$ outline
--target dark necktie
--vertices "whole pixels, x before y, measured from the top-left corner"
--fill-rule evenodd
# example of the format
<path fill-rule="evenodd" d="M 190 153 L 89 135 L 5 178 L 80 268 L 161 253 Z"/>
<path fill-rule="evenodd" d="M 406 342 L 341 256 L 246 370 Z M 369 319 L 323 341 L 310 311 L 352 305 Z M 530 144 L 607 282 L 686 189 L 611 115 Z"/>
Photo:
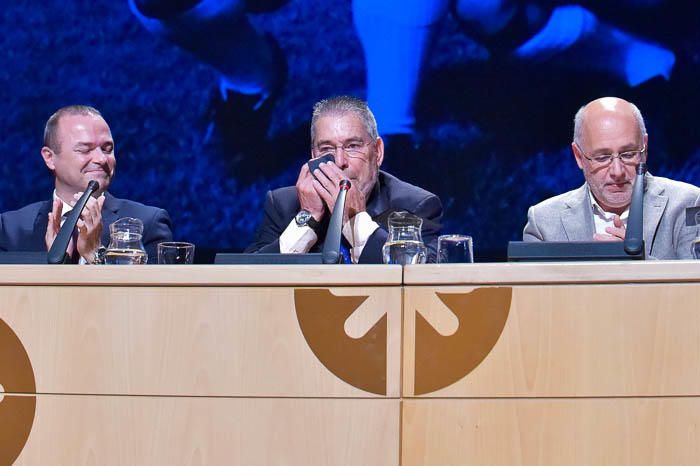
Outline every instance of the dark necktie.
<path fill-rule="evenodd" d="M 350 252 L 350 246 L 344 236 L 341 239 L 340 250 L 340 254 L 342 258 L 342 262 L 345 264 L 352 264 L 352 260 Z"/>

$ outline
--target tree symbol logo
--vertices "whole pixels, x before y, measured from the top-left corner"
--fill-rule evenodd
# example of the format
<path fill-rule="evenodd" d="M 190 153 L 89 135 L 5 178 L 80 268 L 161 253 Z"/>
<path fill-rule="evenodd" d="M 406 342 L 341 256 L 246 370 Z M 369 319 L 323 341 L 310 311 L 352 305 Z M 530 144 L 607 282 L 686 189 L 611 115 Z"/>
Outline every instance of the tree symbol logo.
<path fill-rule="evenodd" d="M 505 326 L 510 309 L 512 288 L 498 287 L 494 288 L 481 288 L 465 293 L 435 293 L 442 304 L 457 317 L 459 324 L 453 335 L 443 336 L 416 310 L 415 351 L 415 395 L 429 393 L 451 385 L 469 374 L 484 360 L 498 340 Z M 356 339 L 347 335 L 344 328 L 345 322 L 365 301 L 369 296 L 336 296 L 326 289 L 296 289 L 294 295 L 297 318 L 303 335 L 314 354 L 328 370 L 354 387 L 380 395 L 387 395 L 387 317 L 386 313 L 363 337 Z"/>

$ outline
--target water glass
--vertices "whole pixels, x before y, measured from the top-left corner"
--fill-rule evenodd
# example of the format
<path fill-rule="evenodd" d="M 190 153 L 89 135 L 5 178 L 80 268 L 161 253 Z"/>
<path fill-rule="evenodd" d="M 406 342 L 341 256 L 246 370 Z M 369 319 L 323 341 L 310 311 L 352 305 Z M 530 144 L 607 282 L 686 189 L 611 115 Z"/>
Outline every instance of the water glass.
<path fill-rule="evenodd" d="M 157 248 L 158 264 L 193 264 L 195 245 L 187 242 L 163 242 L 158 244 Z"/>
<path fill-rule="evenodd" d="M 441 235 L 438 239 L 438 252 L 437 263 L 470 263 L 474 262 L 473 255 L 473 250 L 472 237 L 464 235 Z"/>

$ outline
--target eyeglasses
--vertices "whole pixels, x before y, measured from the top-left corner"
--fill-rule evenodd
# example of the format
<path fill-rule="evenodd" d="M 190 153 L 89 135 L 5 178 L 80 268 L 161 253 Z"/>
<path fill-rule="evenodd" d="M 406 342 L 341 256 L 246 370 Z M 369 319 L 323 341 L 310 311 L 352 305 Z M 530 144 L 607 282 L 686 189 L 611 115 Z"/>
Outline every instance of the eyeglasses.
<path fill-rule="evenodd" d="M 343 150 L 347 156 L 351 157 L 362 158 L 367 155 L 367 147 L 372 144 L 372 141 L 368 142 L 351 141 L 339 146 L 328 144 L 324 144 L 316 148 L 316 155 L 313 157 L 316 158 L 329 152 L 337 153 L 338 150 Z"/>
<path fill-rule="evenodd" d="M 601 154 L 593 156 L 589 156 L 585 154 L 578 144 L 575 143 L 582 155 L 591 163 L 598 167 L 605 167 L 611 164 L 614 158 L 618 158 L 624 165 L 636 165 L 641 161 L 641 157 L 646 151 L 646 146 L 643 146 L 641 149 L 609 154 Z"/>

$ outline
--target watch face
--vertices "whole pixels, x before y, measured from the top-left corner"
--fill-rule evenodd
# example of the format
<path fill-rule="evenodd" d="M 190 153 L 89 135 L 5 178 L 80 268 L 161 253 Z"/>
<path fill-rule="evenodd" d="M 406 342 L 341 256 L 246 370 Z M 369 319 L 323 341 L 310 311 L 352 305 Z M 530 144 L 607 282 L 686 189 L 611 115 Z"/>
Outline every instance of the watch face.
<path fill-rule="evenodd" d="M 295 220 L 298 226 L 303 226 L 307 225 L 311 217 L 311 213 L 305 210 L 300 210 L 302 211 L 299 211 L 295 218 Z"/>

